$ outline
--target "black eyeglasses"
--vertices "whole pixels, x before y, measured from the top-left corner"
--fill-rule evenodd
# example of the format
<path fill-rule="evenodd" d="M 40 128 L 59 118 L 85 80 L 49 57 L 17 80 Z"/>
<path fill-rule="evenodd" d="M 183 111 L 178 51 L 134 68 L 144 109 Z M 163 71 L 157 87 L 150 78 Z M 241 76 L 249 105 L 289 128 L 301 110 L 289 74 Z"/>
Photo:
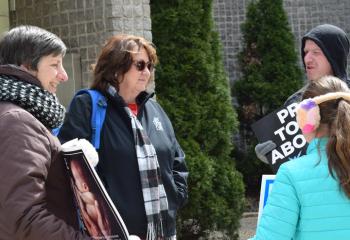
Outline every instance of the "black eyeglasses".
<path fill-rule="evenodd" d="M 133 63 L 137 70 L 140 71 L 144 71 L 146 67 L 147 67 L 150 72 L 152 72 L 154 68 L 154 64 L 151 62 L 147 62 L 147 63 L 143 60 L 137 60 L 139 61 L 134 61 Z"/>

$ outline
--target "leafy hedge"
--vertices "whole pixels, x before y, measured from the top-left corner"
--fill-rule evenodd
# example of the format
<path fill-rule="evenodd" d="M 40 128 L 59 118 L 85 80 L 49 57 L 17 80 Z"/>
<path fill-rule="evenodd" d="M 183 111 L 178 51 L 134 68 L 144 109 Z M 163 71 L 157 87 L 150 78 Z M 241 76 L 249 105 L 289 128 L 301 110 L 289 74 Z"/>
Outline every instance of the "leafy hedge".
<path fill-rule="evenodd" d="M 253 149 L 256 143 L 256 140 L 250 128 L 250 125 L 268 113 L 283 105 L 285 100 L 302 85 L 302 74 L 298 62 L 298 58 L 295 49 L 294 37 L 289 26 L 287 16 L 283 8 L 283 0 L 258 0 L 249 2 L 247 11 L 246 20 L 242 25 L 243 41 L 243 49 L 238 56 L 242 74 L 241 79 L 235 83 L 233 91 L 237 99 L 239 105 L 238 112 L 238 116 L 240 123 L 240 137 L 247 147 L 243 150 L 237 150 L 235 156 L 240 156 L 238 165 L 239 169 L 245 176 L 249 176 L 249 179 L 244 179 L 249 191 L 257 191 L 255 183 L 259 182 L 262 171 L 268 171 L 265 164 L 262 164 L 256 157 Z"/>
<path fill-rule="evenodd" d="M 232 149 L 232 136 L 237 127 L 236 113 L 232 108 L 227 76 L 224 72 L 218 35 L 213 29 L 212 8 L 212 0 L 152 0 L 151 5 L 153 41 L 157 47 L 160 63 L 156 71 L 156 87 L 157 99 L 165 109 L 173 123 L 177 137 L 186 154 L 186 160 L 190 171 L 189 184 L 189 201 L 185 208 L 179 212 L 178 221 L 178 231 L 179 239 L 197 239 L 212 230 L 219 230 L 227 232 L 234 240 L 239 224 L 239 219 L 243 211 L 244 193 L 244 188 L 241 174 L 235 170 L 234 161 L 230 156 Z"/>

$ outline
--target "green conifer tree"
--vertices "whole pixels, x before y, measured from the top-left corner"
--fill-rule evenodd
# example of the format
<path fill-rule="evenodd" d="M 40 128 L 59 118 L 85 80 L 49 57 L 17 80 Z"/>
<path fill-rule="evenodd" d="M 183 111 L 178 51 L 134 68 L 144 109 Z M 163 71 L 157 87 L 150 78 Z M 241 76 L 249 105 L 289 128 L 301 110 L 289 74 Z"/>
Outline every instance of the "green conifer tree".
<path fill-rule="evenodd" d="M 178 229 L 179 239 L 197 239 L 213 229 L 225 231 L 235 240 L 240 218 L 243 208 L 244 190 L 241 174 L 235 170 L 234 162 L 230 156 L 232 149 L 232 135 L 237 127 L 236 115 L 231 105 L 231 100 L 227 76 L 224 72 L 218 35 L 213 30 L 212 7 L 212 0 L 153 0 L 151 4 L 153 41 L 157 47 L 160 63 L 156 71 L 156 87 L 157 99 L 165 109 L 173 123 L 179 141 L 185 152 L 190 174 L 189 181 L 189 200 L 185 208 L 181 210 L 178 219 Z"/>
<path fill-rule="evenodd" d="M 257 0 L 249 3 L 247 11 L 246 20 L 242 25 L 243 41 L 243 49 L 239 55 L 239 62 L 241 67 L 242 75 L 241 79 L 236 82 L 234 86 L 234 94 L 237 98 L 239 106 L 238 110 L 238 114 L 240 125 L 240 134 L 242 141 L 245 141 L 247 148 L 244 152 L 236 152 L 236 156 L 240 156 L 236 167 L 242 172 L 245 177 L 245 182 L 248 186 L 248 190 L 255 188 L 260 179 L 261 173 L 268 171 L 265 164 L 262 164 L 256 157 L 253 149 L 256 143 L 256 141 L 250 128 L 251 124 L 277 108 L 282 106 L 285 100 L 302 85 L 302 73 L 298 64 L 298 58 L 295 49 L 294 37 L 289 26 L 287 16 L 283 8 L 283 0 Z"/>

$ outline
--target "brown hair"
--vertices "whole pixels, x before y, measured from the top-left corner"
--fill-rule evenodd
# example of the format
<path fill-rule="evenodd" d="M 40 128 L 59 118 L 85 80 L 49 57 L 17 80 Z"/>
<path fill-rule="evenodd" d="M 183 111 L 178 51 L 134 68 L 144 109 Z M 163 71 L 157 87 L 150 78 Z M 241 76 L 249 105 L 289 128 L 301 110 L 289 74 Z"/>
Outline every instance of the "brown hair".
<path fill-rule="evenodd" d="M 350 199 L 350 103 L 341 98 L 340 99 L 330 100 L 319 104 L 321 118 L 320 123 L 328 125 L 329 131 L 329 140 L 327 146 L 328 165 L 330 173 L 332 177 L 336 174 L 341 187 L 348 197 Z M 350 91 L 346 83 L 335 77 L 331 76 L 326 76 L 318 80 L 309 82 L 303 95 L 303 99 L 311 98 L 331 92 L 345 92 L 350 94 Z"/>
<path fill-rule="evenodd" d="M 134 50 L 136 46 L 138 52 L 141 48 L 145 49 L 151 62 L 154 64 L 158 64 L 158 59 L 156 54 L 156 50 L 153 44 L 145 39 L 141 37 L 131 35 L 123 34 L 118 34 L 108 39 L 101 52 L 99 56 L 96 64 L 94 68 L 94 80 L 91 86 L 92 89 L 96 89 L 102 92 L 106 91 L 108 84 L 110 84 L 115 87 L 119 91 L 119 83 L 116 76 L 123 76 L 127 72 L 128 72 L 132 64 L 132 53 L 136 53 Z M 149 85 L 154 79 L 154 71 L 152 71 L 150 80 Z"/>

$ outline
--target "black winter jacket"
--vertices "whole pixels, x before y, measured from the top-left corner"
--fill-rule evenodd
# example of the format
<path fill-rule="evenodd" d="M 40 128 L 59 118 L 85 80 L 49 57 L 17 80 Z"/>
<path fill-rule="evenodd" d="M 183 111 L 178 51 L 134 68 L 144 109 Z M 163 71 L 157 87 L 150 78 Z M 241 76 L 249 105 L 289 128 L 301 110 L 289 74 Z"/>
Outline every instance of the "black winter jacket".
<path fill-rule="evenodd" d="M 147 222 L 140 180 L 134 140 L 130 119 L 127 115 L 124 109 L 125 103 L 120 96 L 114 97 L 108 96 L 106 115 L 102 129 L 99 154 L 100 159 L 97 170 L 111 198 L 121 215 L 127 227 L 130 234 L 137 235 L 144 239 L 146 235 Z M 187 181 L 188 171 L 185 162 L 185 156 L 176 139 L 172 125 L 166 114 L 157 102 L 150 97 L 146 92 L 142 92 L 137 99 L 137 103 L 139 108 L 137 117 L 142 124 L 156 150 L 161 171 L 162 179 L 168 199 L 169 207 L 165 229 L 166 236 L 170 236 L 176 234 L 176 212 L 183 205 L 187 199 Z M 91 97 L 87 94 L 82 94 L 73 99 L 58 137 L 62 143 L 75 138 L 83 138 L 90 139 L 91 135 L 91 125 L 90 121 L 91 109 Z"/>

